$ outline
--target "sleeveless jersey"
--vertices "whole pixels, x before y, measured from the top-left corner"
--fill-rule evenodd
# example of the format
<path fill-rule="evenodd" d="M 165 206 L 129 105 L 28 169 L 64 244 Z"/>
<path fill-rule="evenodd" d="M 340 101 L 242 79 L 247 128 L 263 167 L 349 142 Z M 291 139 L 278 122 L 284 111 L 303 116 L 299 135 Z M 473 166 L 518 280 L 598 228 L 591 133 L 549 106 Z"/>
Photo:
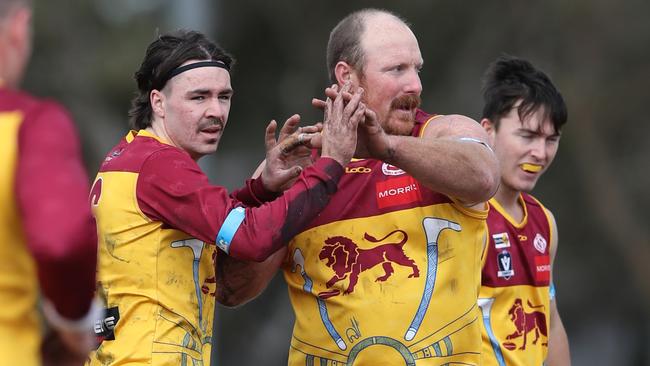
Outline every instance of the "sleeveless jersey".
<path fill-rule="evenodd" d="M 515 366 L 542 365 L 547 356 L 550 307 L 549 287 L 551 274 L 550 255 L 551 231 L 549 218 L 546 210 L 539 201 L 523 192 L 518 200 L 524 209 L 524 218 L 519 224 L 506 212 L 495 199 L 489 200 L 490 208 L 488 219 L 489 242 L 486 252 L 482 276 L 482 285 L 479 298 L 479 305 L 482 311 L 484 325 L 482 329 L 484 360 L 484 365 Z"/>
<path fill-rule="evenodd" d="M 377 160 L 366 159 L 352 161 L 346 168 L 337 193 L 322 213 L 289 243 L 289 258 L 283 271 L 296 317 L 289 356 L 289 365 L 441 365 L 455 362 L 476 365 L 480 364 L 480 315 L 476 302 L 480 281 L 480 259 L 485 241 L 487 212 L 468 209 L 441 194 L 431 191 L 400 169 Z M 419 111 L 413 135 L 418 137 L 428 123 L 434 123 L 436 118 Z"/>
<path fill-rule="evenodd" d="M 214 262 L 216 247 L 179 230 L 170 227 L 161 221 L 153 220 L 142 211 L 137 197 L 139 173 L 150 156 L 170 147 L 143 131 L 136 135 L 132 132 L 106 158 L 97 176 L 91 192 L 91 204 L 97 221 L 99 240 L 98 290 L 105 299 L 107 308 L 106 330 L 103 341 L 89 361 L 90 365 L 112 365 L 135 364 L 160 365 L 209 365 L 214 306 L 215 276 Z"/>

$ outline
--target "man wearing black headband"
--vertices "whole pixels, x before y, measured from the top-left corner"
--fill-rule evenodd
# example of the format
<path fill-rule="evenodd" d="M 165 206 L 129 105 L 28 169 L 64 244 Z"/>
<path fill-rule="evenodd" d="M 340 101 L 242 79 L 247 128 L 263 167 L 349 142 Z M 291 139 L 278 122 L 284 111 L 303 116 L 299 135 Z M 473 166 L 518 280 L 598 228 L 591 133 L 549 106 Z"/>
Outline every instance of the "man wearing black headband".
<path fill-rule="evenodd" d="M 244 187 L 229 194 L 225 188 L 210 184 L 196 162 L 202 156 L 215 152 L 227 122 L 232 95 L 229 70 L 233 62 L 230 56 L 199 32 L 180 31 L 161 36 L 150 44 L 140 68 L 135 75 L 139 90 L 130 113 L 133 130 L 108 153 L 95 180 L 91 193 L 91 204 L 97 220 L 99 236 L 99 290 L 106 299 L 107 317 L 95 330 L 104 340 L 90 359 L 90 365 L 135 364 L 160 365 L 209 365 L 214 303 L 217 295 L 215 265 L 228 255 L 239 260 L 262 261 L 282 247 L 326 205 L 355 149 L 357 124 L 366 110 L 360 102 L 362 93 L 344 105 L 341 94 L 330 102 L 322 133 L 322 156 L 307 169 L 292 165 L 292 154 L 309 140 L 304 134 L 293 133 L 297 128 L 298 116 L 291 117 L 281 130 L 279 142 L 275 137 L 276 125 L 273 120 L 266 129 L 267 165 L 259 179 L 248 180 Z M 280 189 L 297 177 L 296 183 L 279 197 Z M 342 91 L 350 91 L 349 84 Z"/>

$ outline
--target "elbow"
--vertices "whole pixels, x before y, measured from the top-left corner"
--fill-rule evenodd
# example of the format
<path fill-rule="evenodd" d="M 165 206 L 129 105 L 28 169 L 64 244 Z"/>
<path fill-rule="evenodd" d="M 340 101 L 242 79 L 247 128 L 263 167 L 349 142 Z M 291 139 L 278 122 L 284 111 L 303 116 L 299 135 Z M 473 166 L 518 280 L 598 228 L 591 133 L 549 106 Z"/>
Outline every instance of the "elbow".
<path fill-rule="evenodd" d="M 228 254 L 234 258 L 240 260 L 255 262 L 259 263 L 263 262 L 273 254 L 275 250 L 271 244 L 267 245 L 258 245 L 252 244 L 253 242 L 249 241 L 247 242 L 240 242 L 236 245 L 232 245 Z"/>
<path fill-rule="evenodd" d="M 478 203 L 487 201 L 495 195 L 499 186 L 500 180 L 498 163 L 493 156 L 491 158 L 477 166 L 472 175 L 473 179 L 467 181 L 470 185 L 466 186 L 466 195 L 461 199 L 465 202 Z"/>
<path fill-rule="evenodd" d="M 60 225 L 54 230 L 32 230 L 32 234 L 28 236 L 29 245 L 32 255 L 38 263 L 60 266 L 68 266 L 73 265 L 81 261 L 96 260 L 97 256 L 97 239 L 96 228 L 92 217 L 75 220 L 70 220 L 64 225 Z"/>
<path fill-rule="evenodd" d="M 493 169 L 485 169 L 478 183 L 480 187 L 481 197 L 477 202 L 482 202 L 487 201 L 495 195 L 498 189 L 500 181 L 498 170 L 496 167 Z"/>

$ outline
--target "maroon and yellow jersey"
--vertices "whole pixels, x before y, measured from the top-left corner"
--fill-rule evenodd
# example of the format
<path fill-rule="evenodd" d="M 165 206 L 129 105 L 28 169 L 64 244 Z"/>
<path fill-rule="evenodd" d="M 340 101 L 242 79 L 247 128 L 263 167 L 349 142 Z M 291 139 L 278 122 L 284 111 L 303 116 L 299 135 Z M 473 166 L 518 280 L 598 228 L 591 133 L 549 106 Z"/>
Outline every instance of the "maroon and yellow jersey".
<path fill-rule="evenodd" d="M 220 247 L 225 250 L 229 247 L 231 255 L 259 255 L 259 259 L 277 250 L 301 223 L 314 217 L 334 191 L 343 167 L 331 159 L 322 159 L 303 171 L 296 184 L 273 202 L 262 203 L 274 199 L 276 195 L 264 190 L 261 180 L 249 180 L 245 187 L 229 195 L 224 187 L 212 185 L 188 153 L 166 143 L 145 130 L 130 132 L 107 156 L 101 167 L 91 191 L 91 201 L 97 221 L 99 236 L 99 284 L 107 305 L 107 318 L 100 330 L 104 338 L 99 348 L 91 357 L 90 365 L 209 365 L 216 281 L 215 274 L 216 247 L 214 243 L 221 228 L 228 225 L 230 214 L 236 212 L 241 221 L 236 224 Z"/>
<path fill-rule="evenodd" d="M 542 365 L 547 355 L 550 306 L 549 286 L 551 278 L 550 246 L 552 242 L 550 221 L 547 211 L 541 203 L 531 196 L 522 193 L 519 200 L 524 210 L 524 216 L 521 222 L 516 222 L 499 204 L 495 199 L 489 200 L 490 208 L 488 219 L 489 243 L 486 251 L 479 302 L 483 316 L 483 360 L 485 365 L 514 366 Z"/>
<path fill-rule="evenodd" d="M 480 313 L 476 304 L 480 281 L 481 256 L 485 241 L 487 212 L 468 209 L 446 196 L 429 190 L 401 169 L 378 160 L 352 160 L 346 168 L 337 193 L 322 213 L 289 244 L 289 257 L 284 273 L 296 318 L 289 356 L 289 365 L 443 365 L 453 363 L 480 365 Z M 435 117 L 419 112 L 414 136 L 419 136 L 428 123 L 436 123 Z"/>
<path fill-rule="evenodd" d="M 63 108 L 55 103 L 34 98 L 24 93 L 0 88 L 0 203 L 0 295 L 0 365 L 40 365 L 41 324 L 37 307 L 39 292 L 53 304 L 60 315 L 71 320 L 83 317 L 89 310 L 94 291 L 96 254 L 96 237 L 94 223 L 87 204 L 88 181 L 81 160 L 80 148 L 73 123 Z"/>

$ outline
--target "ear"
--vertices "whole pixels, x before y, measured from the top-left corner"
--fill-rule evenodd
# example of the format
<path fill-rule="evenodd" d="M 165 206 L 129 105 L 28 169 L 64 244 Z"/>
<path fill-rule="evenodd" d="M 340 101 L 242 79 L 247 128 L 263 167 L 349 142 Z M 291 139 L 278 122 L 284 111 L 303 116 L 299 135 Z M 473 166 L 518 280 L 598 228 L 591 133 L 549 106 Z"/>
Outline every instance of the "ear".
<path fill-rule="evenodd" d="M 335 67 L 335 74 L 337 81 L 339 85 L 343 85 L 347 81 L 351 81 L 353 85 L 359 85 L 359 77 L 358 73 L 355 68 L 354 68 L 345 61 L 339 61 Z"/>
<path fill-rule="evenodd" d="M 163 118 L 165 117 L 165 94 L 158 90 L 154 89 L 150 93 L 150 104 L 152 108 L 153 115 L 154 117 Z"/>
<path fill-rule="evenodd" d="M 496 133 L 496 126 L 490 119 L 484 118 L 480 121 L 480 124 L 484 129 L 488 135 L 490 140 L 490 144 L 494 146 L 494 142 Z"/>
<path fill-rule="evenodd" d="M 11 41 L 15 45 L 24 47 L 30 44 L 31 40 L 31 22 L 32 14 L 30 9 L 26 7 L 21 7 L 15 10 L 11 16 L 9 25 Z"/>

